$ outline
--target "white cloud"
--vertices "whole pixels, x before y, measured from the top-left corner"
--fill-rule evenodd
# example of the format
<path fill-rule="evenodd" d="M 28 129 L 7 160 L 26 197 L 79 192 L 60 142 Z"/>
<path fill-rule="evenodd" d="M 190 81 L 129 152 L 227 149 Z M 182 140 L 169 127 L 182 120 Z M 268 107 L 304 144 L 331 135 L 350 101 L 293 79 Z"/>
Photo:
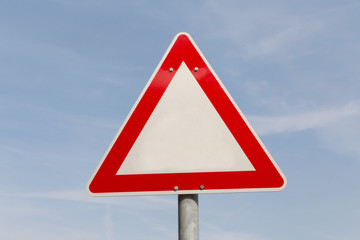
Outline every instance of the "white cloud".
<path fill-rule="evenodd" d="M 164 224 L 156 214 L 170 215 L 172 216 L 176 214 L 176 210 L 177 202 L 175 196 L 123 197 L 108 197 L 94 198 L 87 195 L 85 190 L 78 190 L 58 191 L 34 193 L 0 193 L 1 202 L 0 207 L 0 226 L 4 227 L 0 233 L 0 239 L 22 239 L 26 238 L 37 239 L 105 239 L 109 240 L 117 238 L 120 232 L 123 239 L 129 239 L 136 235 L 138 240 L 147 238 L 143 232 L 119 231 L 127 226 L 132 227 L 132 223 L 135 222 L 139 225 L 144 225 L 149 226 L 147 231 L 154 231 L 162 235 L 174 235 L 173 231 L 169 230 L 168 223 Z M 165 237 L 164 239 L 171 239 L 171 237 Z M 159 239 L 153 237 L 148 239 Z M 131 223 L 126 222 L 130 219 Z"/>
<path fill-rule="evenodd" d="M 227 231 L 222 230 L 222 231 L 214 233 L 215 232 L 204 232 L 200 235 L 200 239 L 201 238 L 209 240 L 220 240 L 218 239 L 225 240 L 240 240 L 238 239 L 245 240 L 264 240 L 268 239 L 264 237 L 259 235 L 248 233 L 235 232 Z"/>
<path fill-rule="evenodd" d="M 304 112 L 302 113 L 292 115 L 271 117 L 255 116 L 249 116 L 248 118 L 250 122 L 254 126 L 255 130 L 259 135 L 263 135 L 274 134 L 285 132 L 293 132 L 306 130 L 311 129 L 319 129 L 328 127 L 342 122 L 349 118 L 356 117 L 360 116 L 360 110 L 356 103 L 350 103 L 346 105 L 338 108 L 337 108 Z"/>
<path fill-rule="evenodd" d="M 212 223 L 206 221 L 202 221 L 200 217 L 200 239 L 215 240 L 221 239 L 222 240 L 236 240 L 240 239 L 243 240 L 266 240 L 267 238 L 258 234 L 251 233 L 247 232 L 243 232 L 233 231 L 229 230 Z M 224 215 L 219 218 L 224 219 Z M 224 214 L 224 211 L 219 213 Z"/>
<path fill-rule="evenodd" d="M 261 3 L 256 9 L 243 3 L 235 3 L 239 7 L 234 7 L 233 4 L 228 4 L 216 1 L 206 1 L 200 12 L 200 16 L 195 16 L 196 21 L 200 21 L 215 31 L 205 32 L 205 36 L 215 39 L 222 39 L 231 43 L 239 49 L 231 53 L 239 52 L 242 58 L 248 59 L 260 57 L 272 57 L 277 56 L 273 60 L 284 57 L 289 57 L 307 54 L 316 50 L 308 47 L 315 36 L 319 36 L 324 29 L 326 22 L 317 15 L 312 15 L 310 12 L 306 17 L 290 7 L 279 6 L 275 4 Z"/>
<path fill-rule="evenodd" d="M 48 201 L 32 201 L 29 199 L 20 198 L 15 195 L 6 195 L 2 194 L 1 196 L 0 213 L 0 224 L 1 228 L 0 235 L 0 239 L 18 240 L 23 239 L 34 239 L 39 240 L 52 239 L 56 240 L 65 239 L 90 239 L 88 240 L 102 239 L 101 235 L 93 229 L 86 229 L 82 227 L 83 225 L 82 221 L 89 223 L 89 219 L 84 219 L 81 215 L 77 215 L 74 210 L 59 204 L 50 205 Z M 78 221 L 74 221 L 75 217 Z"/>
<path fill-rule="evenodd" d="M 52 0 L 52 1 L 57 3 L 63 5 L 70 7 L 82 7 L 80 8 L 92 7 L 96 8 L 103 7 L 103 5 L 107 3 L 107 1 L 101 0 Z"/>
<path fill-rule="evenodd" d="M 331 152 L 337 153 L 348 157 L 345 159 L 360 159 L 360 123 L 360 106 L 358 102 L 353 102 L 341 107 L 329 109 L 305 112 L 297 114 L 282 116 L 270 117 L 252 116 L 248 117 L 251 124 L 259 135 L 266 135 L 297 132 L 308 130 L 314 130 L 320 147 L 324 148 Z"/>
<path fill-rule="evenodd" d="M 74 239 L 80 239 L 95 240 L 102 239 L 102 236 L 98 235 L 96 232 L 92 231 L 79 230 L 75 228 L 64 227 L 60 225 L 48 224 L 48 223 L 41 226 L 29 224 L 30 225 L 22 225 L 21 228 L 16 224 L 11 224 L 6 222 L 2 224 L 2 230 L 0 234 L 0 238 L 3 239 L 16 240 L 25 239 L 48 240 L 48 239 L 57 240 L 61 240 L 66 239 L 70 240 Z"/>
<path fill-rule="evenodd" d="M 321 129 L 318 133 L 319 141 L 320 145 L 328 149 L 333 152 L 343 155 L 347 156 L 347 159 L 355 159 L 360 160 L 360 147 L 359 149 L 360 143 L 360 118 L 347 118 L 340 121 L 332 127 L 324 128 L 326 129 Z"/>
<path fill-rule="evenodd" d="M 119 198 L 111 197 L 90 197 L 86 192 L 84 187 L 84 190 L 64 190 L 44 192 L 32 193 L 25 193 L 21 194 L 15 193 L 4 193 L 0 194 L 0 196 L 7 197 L 27 198 L 40 199 L 56 200 L 65 201 L 70 201 L 86 203 L 95 204 L 103 204 L 111 206 L 121 206 L 129 208 L 143 209 L 146 210 L 163 209 L 167 209 L 174 208 L 177 203 L 174 199 L 169 199 L 172 197 L 166 196 L 151 196 L 123 197 Z"/>
<path fill-rule="evenodd" d="M 105 214 L 103 219 L 105 230 L 105 235 L 107 240 L 111 240 L 113 239 L 114 225 L 112 219 L 112 213 L 110 205 L 107 205 L 106 207 Z"/>

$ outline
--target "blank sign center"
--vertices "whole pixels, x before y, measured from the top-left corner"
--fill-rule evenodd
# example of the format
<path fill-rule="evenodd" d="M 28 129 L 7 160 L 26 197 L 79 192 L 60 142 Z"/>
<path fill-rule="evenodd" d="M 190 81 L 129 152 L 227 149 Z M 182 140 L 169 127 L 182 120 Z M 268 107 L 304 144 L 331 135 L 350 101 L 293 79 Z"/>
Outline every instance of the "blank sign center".
<path fill-rule="evenodd" d="M 205 94 L 189 69 L 183 61 L 165 92 L 147 122 L 118 171 L 116 175 L 134 174 L 171 173 L 202 172 L 237 171 L 254 171 L 255 169 Z"/>

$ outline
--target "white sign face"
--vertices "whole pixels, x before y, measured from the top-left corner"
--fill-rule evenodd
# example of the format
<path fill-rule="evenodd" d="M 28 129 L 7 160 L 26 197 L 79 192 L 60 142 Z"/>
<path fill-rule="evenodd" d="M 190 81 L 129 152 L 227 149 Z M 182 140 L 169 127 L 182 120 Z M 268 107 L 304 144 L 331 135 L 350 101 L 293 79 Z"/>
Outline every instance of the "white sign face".
<path fill-rule="evenodd" d="M 265 147 L 190 36 L 186 33 L 179 33 L 174 39 L 113 141 L 91 178 L 87 186 L 88 192 L 91 196 L 111 196 L 136 195 L 210 193 L 268 191 L 278 191 L 284 189 L 286 185 L 285 177 Z"/>
<path fill-rule="evenodd" d="M 180 66 L 159 102 L 141 132 L 117 173 L 118 175 L 125 174 L 175 173 L 198 172 L 246 171 L 251 171 L 255 170 L 245 154 L 209 100 L 184 62 L 182 62 Z"/>

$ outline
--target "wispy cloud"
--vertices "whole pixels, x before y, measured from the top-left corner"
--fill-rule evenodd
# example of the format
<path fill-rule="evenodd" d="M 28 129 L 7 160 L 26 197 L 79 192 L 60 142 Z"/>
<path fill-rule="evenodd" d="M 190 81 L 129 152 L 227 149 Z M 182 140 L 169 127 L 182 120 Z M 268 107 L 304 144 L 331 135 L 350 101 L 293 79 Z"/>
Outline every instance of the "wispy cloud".
<path fill-rule="evenodd" d="M 114 225 L 112 219 L 112 215 L 111 206 L 109 205 L 106 206 L 105 214 L 103 219 L 105 230 L 106 239 L 108 240 L 112 240 L 113 239 Z"/>
<path fill-rule="evenodd" d="M 64 0 L 50 0 L 53 2 L 70 7 L 79 7 L 83 8 L 90 7 L 95 7 L 100 8 L 98 7 L 103 7 L 104 4 L 107 4 L 107 1 L 101 0 Z"/>
<path fill-rule="evenodd" d="M 249 116 L 248 118 L 254 127 L 256 132 L 261 135 L 276 134 L 286 132 L 293 132 L 306 130 L 311 129 L 319 129 L 323 128 L 328 127 L 334 124 L 337 124 L 349 118 L 356 117 L 360 116 L 360 109 L 356 103 L 350 103 L 346 105 L 338 108 L 336 108 L 310 111 L 297 114 L 282 116 L 276 116 L 272 117 L 268 116 Z"/>
<path fill-rule="evenodd" d="M 31 193 L 1 193 L 0 196 L 5 197 L 27 198 L 30 199 L 45 199 L 52 200 L 69 201 L 85 203 L 94 204 L 104 204 L 108 206 L 121 206 L 131 208 L 142 209 L 147 210 L 162 209 L 166 209 L 175 207 L 177 203 L 176 199 L 172 199 L 168 196 L 148 196 L 126 197 L 119 198 L 113 197 L 103 197 L 99 198 L 95 197 L 90 197 L 85 190 L 72 190 L 54 191 Z"/>
<path fill-rule="evenodd" d="M 22 239 L 29 237 L 41 240 L 46 239 L 106 239 L 108 240 L 115 239 L 120 232 L 123 239 L 130 239 L 136 236 L 141 236 L 137 239 L 143 239 L 144 233 L 140 231 L 135 233 L 130 231 L 121 232 L 119 229 L 123 229 L 130 225 L 127 220 L 136 221 L 138 225 L 150 225 L 149 230 L 158 232 L 162 235 L 171 235 L 174 231 L 170 231 L 168 226 L 161 221 L 154 213 L 174 216 L 176 213 L 176 198 L 167 196 L 131 197 L 108 197 L 94 198 L 87 195 L 84 188 L 83 190 L 74 190 L 28 193 L 2 192 L 0 195 L 1 202 L 0 207 L 0 226 L 4 227 L 0 233 L 0 239 Z M 160 239 L 154 237 L 148 239 Z M 169 239 L 169 237 L 165 237 L 161 239 Z"/>
<path fill-rule="evenodd" d="M 225 240 L 240 240 L 238 239 L 245 240 L 264 240 L 269 239 L 260 235 L 250 233 L 236 232 L 222 230 L 218 232 L 203 232 L 203 234 L 199 237 L 209 240 L 216 240 L 220 239 Z"/>
<path fill-rule="evenodd" d="M 17 224 L 3 223 L 2 226 L 2 230 L 0 234 L 1 239 L 14 239 L 12 240 L 28 239 L 28 238 L 40 240 L 49 240 L 47 239 L 57 240 L 70 239 L 68 240 L 77 239 L 97 240 L 102 238 L 102 236 L 96 232 L 88 230 L 81 230 L 74 228 L 66 227 L 59 225 L 50 224 L 46 223 L 41 226 L 30 224 L 21 226 L 21 229 Z"/>
<path fill-rule="evenodd" d="M 225 40 L 232 43 L 237 50 L 232 52 L 238 52 L 244 59 L 248 59 L 262 57 L 270 57 L 277 56 L 273 60 L 280 58 L 306 54 L 314 49 L 299 49 L 299 44 L 310 43 L 314 36 L 318 36 L 324 29 L 324 23 L 317 15 L 308 13 L 306 18 L 290 7 L 281 6 L 264 2 L 258 7 L 253 9 L 251 5 L 242 3 L 238 3 L 239 8 L 235 8 L 230 4 L 226 4 L 215 1 L 206 1 L 199 12 L 200 15 L 213 17 L 202 18 L 199 16 L 193 16 L 197 21 L 201 21 L 206 25 L 217 30 L 215 31 L 206 32 L 205 35 L 210 38 Z"/>

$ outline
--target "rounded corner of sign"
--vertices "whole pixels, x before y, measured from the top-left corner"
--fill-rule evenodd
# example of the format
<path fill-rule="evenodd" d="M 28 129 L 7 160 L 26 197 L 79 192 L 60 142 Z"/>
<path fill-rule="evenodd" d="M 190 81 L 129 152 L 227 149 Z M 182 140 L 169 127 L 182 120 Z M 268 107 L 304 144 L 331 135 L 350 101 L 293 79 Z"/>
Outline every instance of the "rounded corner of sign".
<path fill-rule="evenodd" d="M 189 38 L 190 39 L 192 39 L 190 34 L 186 32 L 180 32 L 176 34 L 174 38 L 177 39 L 181 36 L 183 35 Z"/>
<path fill-rule="evenodd" d="M 278 191 L 281 191 L 285 189 L 287 185 L 287 179 L 284 175 L 283 178 L 283 184 L 279 189 Z"/>
<path fill-rule="evenodd" d="M 287 180 L 285 176 L 283 174 L 282 177 L 283 182 L 281 186 L 273 188 L 270 188 L 267 190 L 272 191 L 283 191 L 287 186 Z"/>
<path fill-rule="evenodd" d="M 86 188 L 86 191 L 89 196 L 93 197 L 97 196 L 95 193 L 91 192 L 92 191 L 88 188 Z"/>
<path fill-rule="evenodd" d="M 91 182 L 88 182 L 86 186 L 86 191 L 89 196 L 93 197 L 97 196 L 97 194 L 91 191 L 90 188 Z"/>

